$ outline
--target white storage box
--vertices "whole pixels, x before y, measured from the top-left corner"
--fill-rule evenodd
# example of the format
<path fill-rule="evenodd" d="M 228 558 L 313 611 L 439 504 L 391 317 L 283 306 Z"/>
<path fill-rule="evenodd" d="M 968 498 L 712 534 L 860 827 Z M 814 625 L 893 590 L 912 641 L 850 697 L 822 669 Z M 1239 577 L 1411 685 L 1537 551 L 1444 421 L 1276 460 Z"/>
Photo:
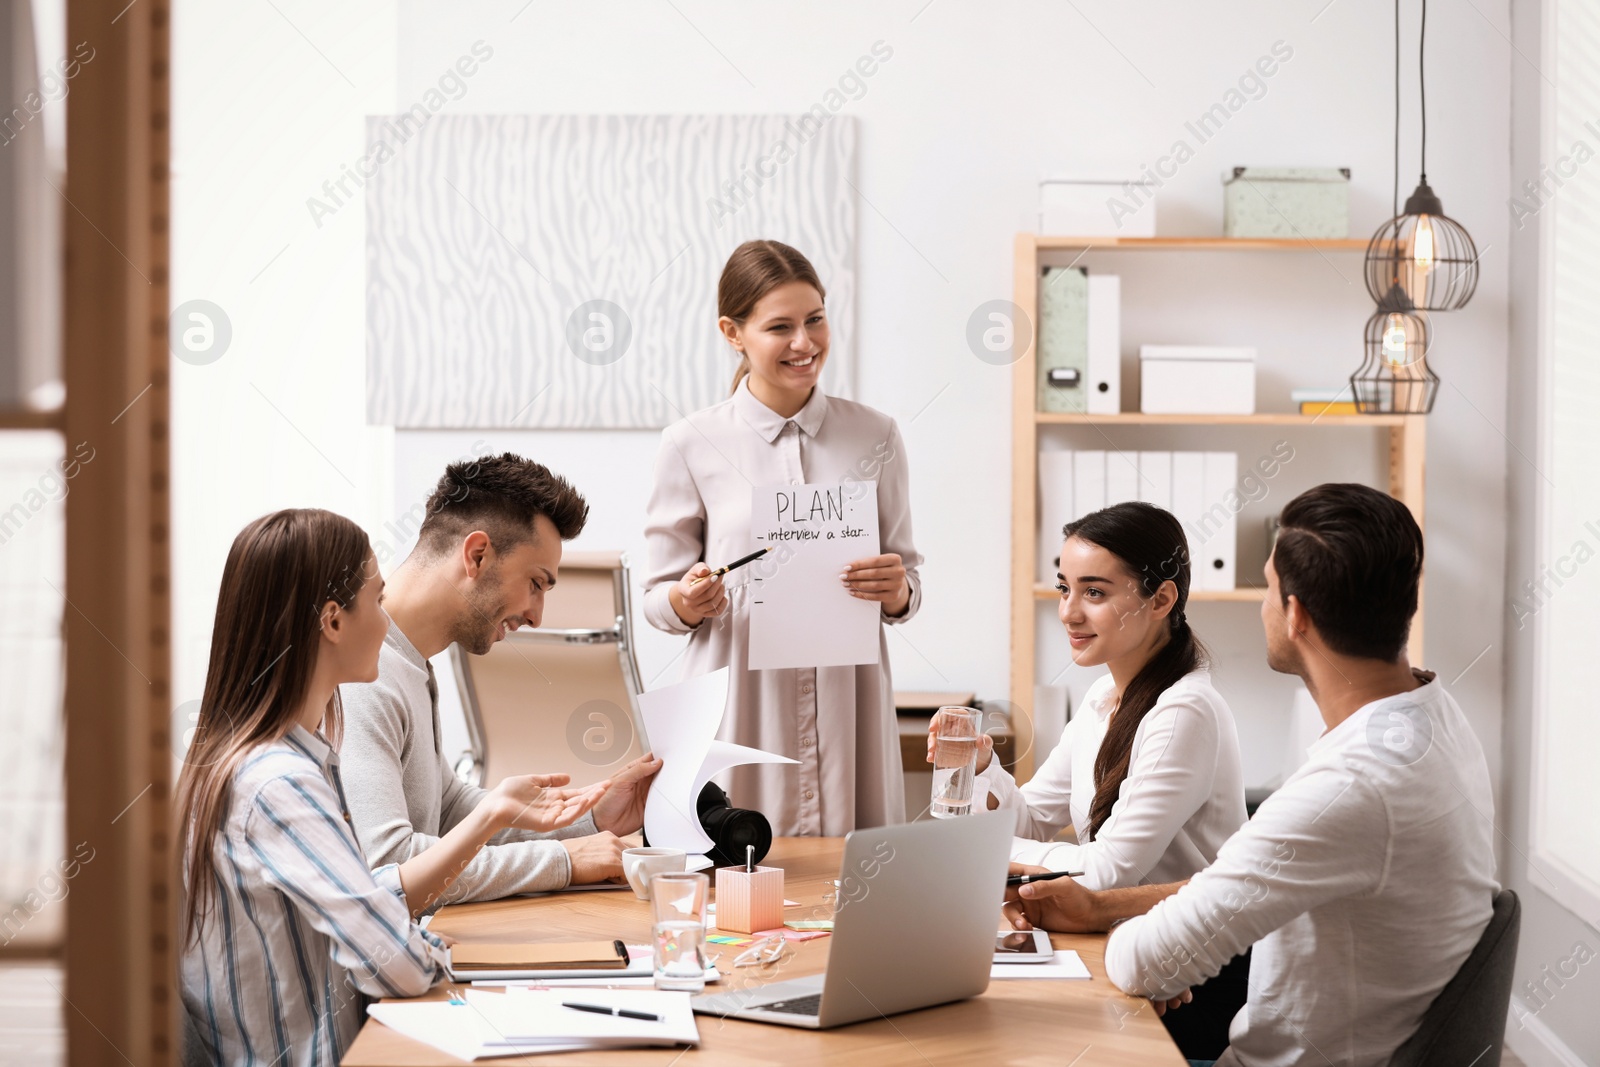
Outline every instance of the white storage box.
<path fill-rule="evenodd" d="M 1255 410 L 1255 349 L 1247 347 L 1144 345 L 1140 349 L 1140 411 L 1150 414 L 1253 414 Z"/>
<path fill-rule="evenodd" d="M 1062 178 L 1048 178 L 1039 182 L 1040 233 L 1044 235 L 1084 237 L 1095 236 L 1130 237 L 1154 237 L 1156 232 L 1156 206 L 1153 200 L 1155 189 L 1150 183 L 1139 181 L 1085 180 Z"/>

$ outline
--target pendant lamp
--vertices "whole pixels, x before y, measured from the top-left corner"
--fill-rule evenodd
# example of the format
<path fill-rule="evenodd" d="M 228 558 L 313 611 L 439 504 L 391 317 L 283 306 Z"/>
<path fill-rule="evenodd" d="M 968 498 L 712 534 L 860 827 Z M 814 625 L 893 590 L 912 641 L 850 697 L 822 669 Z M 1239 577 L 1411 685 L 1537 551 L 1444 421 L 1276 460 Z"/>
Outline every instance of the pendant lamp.
<path fill-rule="evenodd" d="M 1394 300 L 1394 289 L 1402 290 L 1413 308 L 1420 311 L 1446 311 L 1462 309 L 1472 297 L 1478 281 L 1478 251 L 1465 228 L 1445 214 L 1441 201 L 1428 182 L 1426 170 L 1426 88 L 1424 68 L 1427 0 L 1422 0 L 1421 30 L 1419 34 L 1419 88 L 1421 108 L 1421 180 L 1402 211 L 1381 226 L 1373 236 L 1366 251 L 1364 275 L 1369 292 L 1378 304 Z M 1396 0 L 1395 197 L 1398 201 L 1399 139 L 1399 0 Z"/>

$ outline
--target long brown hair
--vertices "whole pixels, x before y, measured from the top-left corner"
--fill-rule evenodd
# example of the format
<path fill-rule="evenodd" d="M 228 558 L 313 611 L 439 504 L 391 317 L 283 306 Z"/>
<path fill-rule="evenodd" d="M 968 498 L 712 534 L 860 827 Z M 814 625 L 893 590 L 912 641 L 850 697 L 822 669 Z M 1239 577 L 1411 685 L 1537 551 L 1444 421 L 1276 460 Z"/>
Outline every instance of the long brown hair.
<path fill-rule="evenodd" d="M 1182 525 L 1171 513 L 1147 503 L 1127 501 L 1089 514 L 1063 527 L 1064 536 L 1092 543 L 1115 555 L 1140 582 L 1140 597 L 1151 598 L 1166 580 L 1176 586 L 1176 598 L 1167 619 L 1168 640 L 1125 687 L 1096 756 L 1094 767 L 1095 794 L 1090 809 L 1088 840 L 1093 840 L 1115 805 L 1129 769 L 1133 742 L 1139 725 L 1165 690 L 1206 663 L 1206 652 L 1184 616 L 1191 578 L 1188 546 Z"/>
<path fill-rule="evenodd" d="M 718 314 L 742 326 L 762 298 L 779 286 L 797 281 L 811 285 L 824 300 L 826 293 L 814 267 L 804 255 L 795 248 L 776 240 L 751 240 L 740 245 L 729 257 L 718 283 Z M 741 353 L 730 391 L 731 395 L 750 371 L 749 357 Z"/>
<path fill-rule="evenodd" d="M 371 550 L 366 534 L 352 521 L 323 509 L 299 509 L 274 512 L 250 523 L 236 537 L 227 557 L 219 590 L 208 669 L 194 736 L 185 754 L 178 785 L 178 838 L 185 841 L 185 942 L 199 935 L 214 892 L 216 837 L 228 815 L 234 776 L 255 747 L 283 736 L 294 726 L 310 686 L 319 648 L 321 611 L 330 600 L 349 610 L 367 579 Z M 336 692 L 325 711 L 324 730 L 336 747 L 342 730 L 341 706 Z"/>

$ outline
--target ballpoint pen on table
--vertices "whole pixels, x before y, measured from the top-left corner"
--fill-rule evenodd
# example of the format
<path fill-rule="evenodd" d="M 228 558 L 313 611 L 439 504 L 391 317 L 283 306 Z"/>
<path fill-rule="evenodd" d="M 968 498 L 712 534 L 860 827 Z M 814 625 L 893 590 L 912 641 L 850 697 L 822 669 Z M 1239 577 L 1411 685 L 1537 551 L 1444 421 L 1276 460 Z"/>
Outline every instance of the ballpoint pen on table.
<path fill-rule="evenodd" d="M 656 1014 L 615 1007 L 568 1002 L 563 1002 L 562 1006 L 566 1008 L 586 1012 L 636 1020 L 656 1022 L 662 1022 L 662 1017 Z"/>

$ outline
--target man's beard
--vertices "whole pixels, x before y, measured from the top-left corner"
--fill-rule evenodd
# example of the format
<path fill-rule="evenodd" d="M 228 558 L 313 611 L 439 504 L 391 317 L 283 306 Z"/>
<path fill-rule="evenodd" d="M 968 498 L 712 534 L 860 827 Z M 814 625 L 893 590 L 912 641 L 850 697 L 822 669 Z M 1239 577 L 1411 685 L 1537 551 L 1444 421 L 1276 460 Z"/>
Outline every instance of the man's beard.
<path fill-rule="evenodd" d="M 1283 674 L 1304 677 L 1303 663 L 1293 650 L 1292 646 L 1285 640 L 1282 647 L 1276 648 L 1269 642 L 1267 652 L 1267 664 L 1270 670 Z"/>
<path fill-rule="evenodd" d="M 463 596 L 466 601 L 466 610 L 457 619 L 451 634 L 452 640 L 472 655 L 486 655 L 494 644 L 508 607 L 501 599 L 499 587 L 484 589 L 480 583 Z"/>

